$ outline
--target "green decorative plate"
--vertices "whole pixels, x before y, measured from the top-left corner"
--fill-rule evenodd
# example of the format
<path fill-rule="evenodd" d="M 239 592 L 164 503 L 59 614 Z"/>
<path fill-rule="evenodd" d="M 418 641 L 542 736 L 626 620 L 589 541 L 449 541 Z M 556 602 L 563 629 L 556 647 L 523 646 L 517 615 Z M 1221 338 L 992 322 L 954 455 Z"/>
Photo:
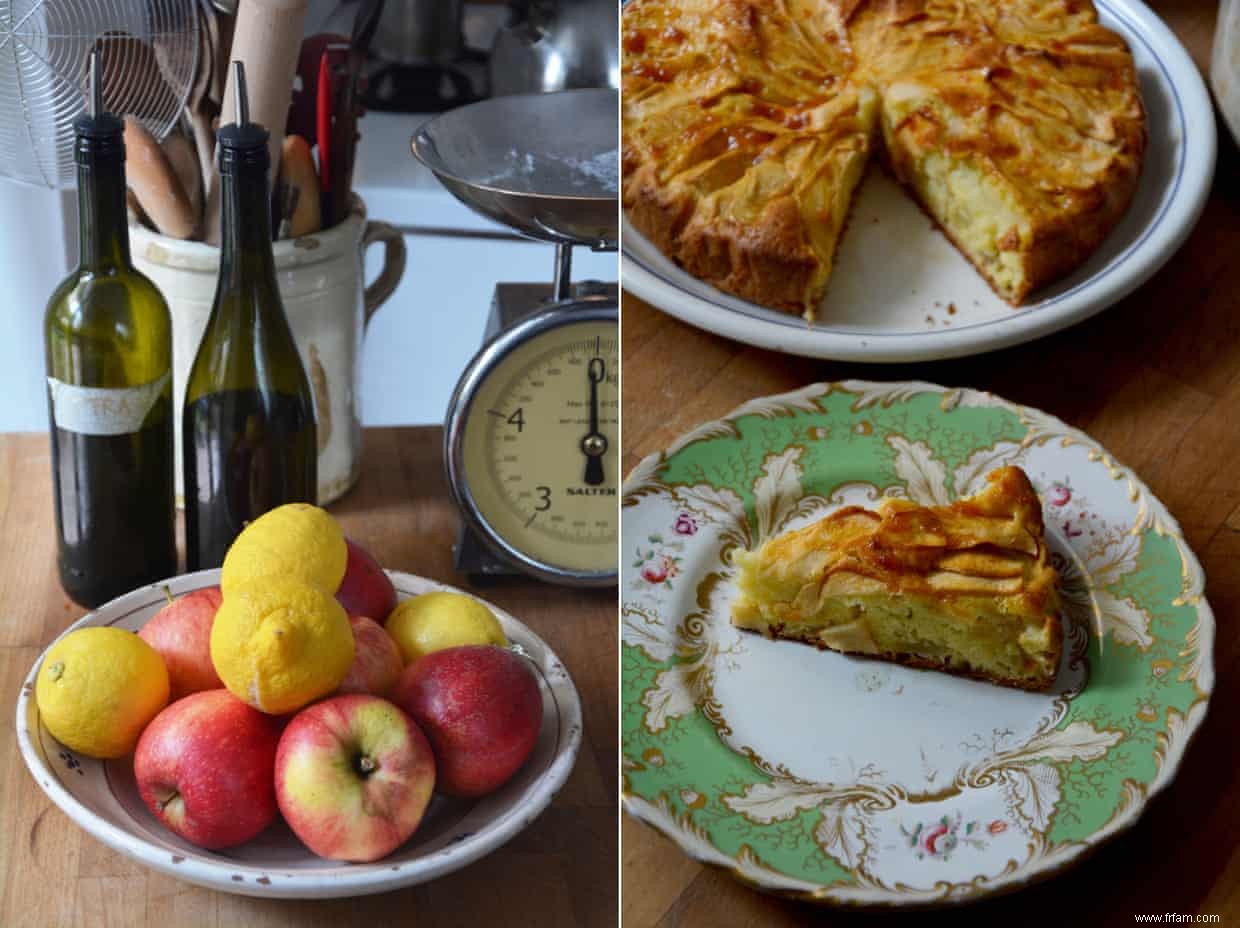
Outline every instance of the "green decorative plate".
<path fill-rule="evenodd" d="M 1088 436 L 1043 413 L 979 392 L 915 383 L 845 382 L 754 400 L 639 463 L 623 493 L 623 754 L 625 807 L 697 858 L 761 889 L 832 904 L 891 905 L 959 902 L 1018 887 L 1055 873 L 1136 820 L 1148 799 L 1171 780 L 1191 736 L 1203 720 L 1211 690 L 1214 619 L 1203 595 L 1203 572 L 1171 515 L 1140 481 Z M 1025 468 L 1043 500 L 1050 545 L 1063 582 L 1065 654 L 1056 683 L 1049 693 L 1030 693 L 739 633 L 728 622 L 735 581 L 727 554 L 851 504 L 873 505 L 887 495 L 940 504 L 977 491 L 992 468 L 1011 463 Z"/>

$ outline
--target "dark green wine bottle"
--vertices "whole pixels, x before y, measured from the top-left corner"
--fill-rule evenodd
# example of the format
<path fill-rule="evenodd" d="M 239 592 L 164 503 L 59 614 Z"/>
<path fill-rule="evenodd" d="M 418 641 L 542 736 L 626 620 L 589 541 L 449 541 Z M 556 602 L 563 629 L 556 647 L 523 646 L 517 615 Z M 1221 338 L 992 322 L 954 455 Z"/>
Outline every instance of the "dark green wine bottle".
<path fill-rule="evenodd" d="M 96 99 L 91 114 L 75 122 L 80 236 L 79 265 L 52 295 L 44 317 L 55 512 L 58 534 L 60 579 L 65 592 L 78 603 L 91 608 L 139 586 L 176 574 L 175 509 L 173 480 L 172 333 L 169 309 L 155 285 L 131 265 L 127 223 L 123 123 L 102 110 Z"/>
<path fill-rule="evenodd" d="M 182 424 L 187 563 L 190 570 L 220 566 L 231 543 L 247 523 L 272 508 L 290 502 L 317 502 L 317 448 L 313 395 L 284 310 L 275 275 L 270 229 L 268 132 L 249 121 L 240 105 L 237 124 L 225 125 L 218 134 L 222 214 L 222 252 L 218 284 L 212 310 L 187 382 Z"/>

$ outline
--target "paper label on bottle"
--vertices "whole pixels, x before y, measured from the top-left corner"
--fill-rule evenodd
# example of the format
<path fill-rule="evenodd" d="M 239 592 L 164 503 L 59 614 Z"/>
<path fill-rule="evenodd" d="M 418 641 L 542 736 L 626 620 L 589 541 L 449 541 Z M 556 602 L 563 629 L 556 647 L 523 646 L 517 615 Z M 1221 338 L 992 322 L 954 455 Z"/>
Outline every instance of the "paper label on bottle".
<path fill-rule="evenodd" d="M 124 388 L 101 388 L 72 385 L 48 376 L 53 420 L 57 428 L 85 435 L 110 436 L 128 434 L 138 431 L 169 380 L 170 373 L 141 386 Z"/>

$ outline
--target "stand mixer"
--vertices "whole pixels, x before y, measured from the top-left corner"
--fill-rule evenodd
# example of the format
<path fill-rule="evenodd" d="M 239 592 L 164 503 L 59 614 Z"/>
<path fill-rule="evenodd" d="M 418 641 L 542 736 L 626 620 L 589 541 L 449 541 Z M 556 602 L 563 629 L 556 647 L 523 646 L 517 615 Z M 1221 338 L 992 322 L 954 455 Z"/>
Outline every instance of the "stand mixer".
<path fill-rule="evenodd" d="M 571 281 L 573 246 L 613 253 L 618 247 L 618 94 L 613 90 L 599 89 L 495 98 L 450 111 L 425 124 L 412 139 L 413 152 L 463 204 L 525 236 L 556 246 L 551 283 L 497 283 L 482 347 L 464 371 L 451 400 L 445 425 L 445 459 L 451 490 L 465 522 L 456 552 L 456 568 L 477 577 L 521 573 L 550 582 L 578 586 L 614 586 L 617 577 L 619 372 L 618 287 L 614 282 Z"/>

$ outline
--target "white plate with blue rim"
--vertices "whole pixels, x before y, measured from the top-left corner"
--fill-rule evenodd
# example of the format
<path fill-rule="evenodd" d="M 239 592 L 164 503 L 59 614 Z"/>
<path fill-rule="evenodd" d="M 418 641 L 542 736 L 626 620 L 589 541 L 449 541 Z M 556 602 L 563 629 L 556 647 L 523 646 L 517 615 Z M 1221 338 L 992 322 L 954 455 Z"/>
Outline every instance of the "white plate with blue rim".
<path fill-rule="evenodd" d="M 40 720 L 33 685 L 46 651 L 33 666 L 19 694 L 16 717 L 19 750 L 32 776 L 51 800 L 73 821 L 104 844 L 153 869 L 200 886 L 231 893 L 276 898 L 336 898 L 385 892 L 433 879 L 470 864 L 498 848 L 530 824 L 546 808 L 571 774 L 582 739 L 582 714 L 580 700 L 566 667 L 545 642 L 517 619 L 489 603 L 509 640 L 536 665 L 543 699 L 543 721 L 534 751 L 513 779 L 481 800 L 467 801 L 435 795 L 419 828 L 405 844 L 380 861 L 364 864 L 342 863 L 317 857 L 304 846 L 281 819 L 252 841 L 224 851 L 207 851 L 186 842 L 164 827 L 144 805 L 134 780 L 132 756 L 104 762 L 70 751 L 52 737 Z M 86 615 L 63 633 L 90 626 L 112 626 L 137 631 L 166 604 L 165 587 L 175 596 L 219 584 L 219 570 L 208 569 L 135 590 Z M 435 590 L 459 590 L 416 576 L 388 570 L 400 600 Z"/>
<path fill-rule="evenodd" d="M 1213 176 L 1216 156 L 1216 127 L 1210 98 L 1196 65 L 1168 27 L 1140 0 L 1094 0 L 1101 21 L 1124 37 L 1134 57 L 1147 116 L 1149 139 L 1138 189 L 1127 213 L 1096 253 L 1070 276 L 1035 293 L 1030 303 L 1016 309 L 1003 302 L 890 176 L 873 168 L 861 185 L 839 248 L 827 296 L 814 323 L 728 295 L 687 273 L 664 255 L 625 218 L 622 228 L 622 280 L 627 291 L 694 326 L 744 343 L 793 354 L 847 361 L 912 362 L 967 356 L 1026 342 L 1081 322 L 1116 303 L 1151 277 L 1183 244 L 1203 208 Z"/>

